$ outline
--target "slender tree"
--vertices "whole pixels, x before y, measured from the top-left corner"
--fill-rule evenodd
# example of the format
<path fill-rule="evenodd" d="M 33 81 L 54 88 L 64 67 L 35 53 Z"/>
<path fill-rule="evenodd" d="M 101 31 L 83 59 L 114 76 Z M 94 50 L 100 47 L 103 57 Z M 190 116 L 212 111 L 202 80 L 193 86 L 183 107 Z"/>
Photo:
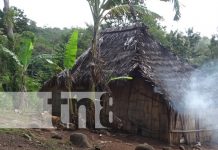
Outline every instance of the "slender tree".
<path fill-rule="evenodd" d="M 87 1 L 89 4 L 91 12 L 93 17 L 94 25 L 92 42 L 91 46 L 92 60 L 91 66 L 92 66 L 91 70 L 92 80 L 92 91 L 95 91 L 95 84 L 98 82 L 99 78 L 98 73 L 101 69 L 99 61 L 100 61 L 97 49 L 97 37 L 99 30 L 100 26 L 102 22 L 105 18 L 105 16 L 111 13 L 121 14 L 122 15 L 126 13 L 131 13 L 134 20 L 136 21 L 136 12 L 134 11 L 140 10 L 141 12 L 141 9 L 135 9 L 131 0 L 87 0 Z"/>
<path fill-rule="evenodd" d="M 97 61 L 99 61 L 98 57 L 97 44 L 97 35 L 99 31 L 99 28 L 106 15 L 110 13 L 114 13 L 123 15 L 123 14 L 127 13 L 131 13 L 132 17 L 133 17 L 133 21 L 137 21 L 136 18 L 136 11 L 143 14 L 145 10 L 146 9 L 140 9 L 144 7 L 137 7 L 134 5 L 138 3 L 143 4 L 144 2 L 144 0 L 134 0 L 136 1 L 130 0 L 87 0 L 87 1 L 89 4 L 91 12 L 93 17 L 94 25 L 92 43 L 91 47 L 92 59 L 92 70 L 91 70 L 93 86 L 92 87 L 93 92 L 95 89 L 95 84 L 99 79 L 97 71 L 98 69 L 96 68 L 100 66 L 97 65 Z M 179 1 L 177 0 L 172 0 L 172 1 L 174 5 L 174 9 L 176 12 L 174 19 L 174 20 L 178 20 L 180 17 L 180 10 Z M 161 0 L 164 1 L 171 1 L 169 0 Z"/>
<path fill-rule="evenodd" d="M 7 36 L 10 41 L 13 41 L 14 40 L 13 27 L 13 13 L 10 9 L 9 2 L 9 0 L 4 0 L 4 6 L 3 10 L 4 14 L 4 22 L 5 28 L 7 32 Z"/>

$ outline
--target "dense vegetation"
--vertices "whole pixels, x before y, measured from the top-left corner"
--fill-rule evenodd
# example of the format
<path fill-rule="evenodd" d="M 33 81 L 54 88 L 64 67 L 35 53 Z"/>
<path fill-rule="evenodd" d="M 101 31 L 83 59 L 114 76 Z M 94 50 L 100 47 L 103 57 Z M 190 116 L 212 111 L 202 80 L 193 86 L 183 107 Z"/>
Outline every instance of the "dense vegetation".
<path fill-rule="evenodd" d="M 0 91 L 37 91 L 44 82 L 51 77 L 64 69 L 64 52 L 68 41 L 72 32 L 76 30 L 79 32 L 77 57 L 81 55 L 85 50 L 93 44 L 93 31 L 96 27 L 88 24 L 86 28 L 72 28 L 70 29 L 66 28 L 62 29 L 58 28 L 41 27 L 37 27 L 34 21 L 26 17 L 24 11 L 12 6 L 7 14 L 0 10 L 0 65 L 1 63 L 0 72 Z M 138 2 L 139 3 L 134 4 L 136 19 L 132 14 L 133 12 L 125 13 L 125 17 L 120 18 L 117 11 L 113 9 L 112 13 L 109 13 L 103 18 L 107 20 L 100 23 L 98 19 L 97 22 L 98 27 L 103 29 L 107 27 L 124 25 L 134 23 L 134 19 L 142 21 L 149 27 L 149 31 L 152 36 L 165 46 L 171 49 L 175 53 L 185 60 L 195 65 L 200 65 L 206 61 L 218 58 L 218 35 L 216 32 L 211 38 L 207 37 L 203 37 L 198 33 L 194 32 L 193 28 L 188 29 L 185 33 L 177 31 L 166 32 L 165 27 L 161 26 L 159 21 L 162 17 L 157 14 L 149 11 L 145 6 Z M 13 24 L 13 36 L 10 40 L 6 26 L 11 23 Z M 104 8 L 105 10 L 112 9 L 111 5 L 107 4 Z M 125 8 L 126 4 L 121 6 Z M 25 53 L 25 58 L 23 51 L 26 50 Z"/>

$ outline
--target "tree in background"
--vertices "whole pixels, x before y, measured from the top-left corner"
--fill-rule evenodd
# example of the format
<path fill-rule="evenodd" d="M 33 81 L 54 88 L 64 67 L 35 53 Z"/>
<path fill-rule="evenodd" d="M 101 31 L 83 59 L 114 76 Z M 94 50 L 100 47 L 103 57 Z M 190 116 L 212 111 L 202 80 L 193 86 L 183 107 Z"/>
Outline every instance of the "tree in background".
<path fill-rule="evenodd" d="M 175 31 L 171 31 L 167 36 L 168 43 L 170 48 L 171 49 L 177 54 L 184 59 L 188 60 L 198 56 L 198 51 L 196 51 L 196 47 L 199 42 L 201 38 L 199 33 L 194 33 L 193 28 L 189 28 L 186 32 L 186 34 L 184 34 L 181 32 Z"/>
<path fill-rule="evenodd" d="M 218 57 L 218 35 L 217 34 L 213 34 L 215 35 L 212 35 L 212 37 L 210 41 L 210 45 L 209 46 L 211 59 L 217 59 Z"/>
<path fill-rule="evenodd" d="M 19 33 L 21 33 L 25 31 L 29 31 L 34 32 L 36 29 L 36 23 L 30 19 L 28 18 L 27 17 L 24 13 L 24 11 L 16 7 L 12 7 L 11 9 L 13 10 L 14 14 L 13 20 L 14 28 L 14 32 Z"/>
<path fill-rule="evenodd" d="M 190 59 L 195 58 L 199 56 L 199 52 L 196 48 L 196 47 L 198 44 L 201 38 L 200 35 L 200 33 L 197 33 L 193 31 L 193 28 L 189 28 L 186 32 L 187 38 L 187 44 L 189 51 L 189 53 L 187 57 Z"/>
<path fill-rule="evenodd" d="M 44 27 L 36 27 L 35 23 L 26 17 L 23 11 L 12 7 L 13 11 L 14 35 L 14 39 L 13 49 L 9 48 L 6 29 L 0 31 L 0 44 L 9 49 L 18 56 L 19 48 L 19 39 L 23 31 L 29 30 L 35 33 L 35 41 L 33 54 L 33 58 L 28 66 L 26 73 L 26 87 L 28 91 L 36 91 L 40 86 L 42 84 L 52 76 L 61 71 L 60 67 L 64 69 L 64 55 L 66 43 L 69 41 L 71 33 L 75 30 L 79 30 L 77 57 L 92 44 L 94 26 L 88 25 L 87 28 L 74 28 L 70 29 L 64 28 L 64 29 Z M 216 45 L 217 39 L 216 35 L 210 39 L 206 37 L 200 37 L 199 33 L 196 33 L 191 29 L 184 33 L 177 31 L 166 32 L 164 27 L 159 24 L 159 20 L 161 17 L 157 14 L 150 12 L 139 0 L 135 0 L 132 6 L 135 10 L 136 20 L 139 20 L 143 22 L 149 27 L 149 31 L 153 36 L 156 39 L 164 45 L 170 48 L 179 56 L 193 64 L 200 64 L 212 58 L 217 58 L 217 51 Z M 102 18 L 103 24 L 100 28 L 110 27 L 118 24 L 122 25 L 126 23 L 132 24 L 134 21 L 131 13 L 128 9 L 128 0 L 114 0 L 112 1 L 108 0 L 109 3 L 101 9 L 106 9 L 105 14 Z M 0 83 L 10 83 L 5 89 L 12 91 L 20 91 L 19 74 L 17 72 L 16 64 L 12 58 L 5 56 L 5 54 L 1 54 L 0 59 L 0 64 L 3 64 L 0 70 L 2 76 L 0 76 Z M 51 65 L 39 57 L 45 55 L 43 54 L 52 56 L 51 60 L 59 66 Z M 4 12 L 0 10 L 0 28 L 5 28 L 3 23 L 4 17 Z M 141 5 L 141 7 L 135 7 L 135 5 Z M 108 25 L 107 22 L 115 22 Z M 146 13 L 142 14 L 142 9 Z M 108 6 L 112 6 L 107 10 Z M 94 3 L 94 0 L 89 1 Z M 107 21 L 103 21 L 103 20 L 107 19 Z"/>
<path fill-rule="evenodd" d="M 19 40 L 19 44 L 17 45 L 18 51 L 16 55 L 13 51 L 12 51 L 0 45 L 0 50 L 2 54 L 2 52 L 11 58 L 9 62 L 6 62 L 9 64 L 13 62 L 13 64 L 16 64 L 15 68 L 13 68 L 18 70 L 15 70 L 15 75 L 11 77 L 14 79 L 14 76 L 16 76 L 16 82 L 15 80 L 16 86 L 20 87 L 19 88 L 19 91 L 24 92 L 28 91 L 27 90 L 26 87 L 26 83 L 27 69 L 30 63 L 32 57 L 33 45 L 34 37 L 33 33 L 29 32 L 23 32 Z M 24 106 L 26 103 L 24 96 L 25 97 L 24 95 L 23 95 L 20 100 L 20 102 L 14 102 L 14 106 L 17 110 L 20 106 Z M 9 81 L 6 85 L 12 89 L 14 84 L 14 81 L 12 80 L 12 83 L 10 83 L 11 81 Z M 5 90 L 7 90 L 6 88 Z M 11 91 L 10 89 L 9 91 Z"/>

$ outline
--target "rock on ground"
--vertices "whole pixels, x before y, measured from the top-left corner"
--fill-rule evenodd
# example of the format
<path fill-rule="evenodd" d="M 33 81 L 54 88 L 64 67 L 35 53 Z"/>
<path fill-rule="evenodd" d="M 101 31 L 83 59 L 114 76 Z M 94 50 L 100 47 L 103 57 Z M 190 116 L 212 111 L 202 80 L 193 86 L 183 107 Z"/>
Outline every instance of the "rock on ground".
<path fill-rule="evenodd" d="M 152 146 L 146 143 L 142 144 L 140 144 L 136 146 L 135 150 L 155 150 Z"/>
<path fill-rule="evenodd" d="M 161 150 L 172 150 L 172 148 L 170 147 L 163 147 L 163 149 Z"/>
<path fill-rule="evenodd" d="M 91 143 L 90 145 L 88 138 L 85 134 L 79 133 L 72 133 L 70 136 L 70 140 L 73 145 L 84 148 L 90 148 L 91 147 Z"/>
<path fill-rule="evenodd" d="M 53 131 L 51 134 L 51 137 L 55 139 L 62 139 L 62 136 L 56 132 Z"/>
<path fill-rule="evenodd" d="M 179 148 L 181 150 L 186 150 L 184 146 L 182 145 L 180 145 Z"/>

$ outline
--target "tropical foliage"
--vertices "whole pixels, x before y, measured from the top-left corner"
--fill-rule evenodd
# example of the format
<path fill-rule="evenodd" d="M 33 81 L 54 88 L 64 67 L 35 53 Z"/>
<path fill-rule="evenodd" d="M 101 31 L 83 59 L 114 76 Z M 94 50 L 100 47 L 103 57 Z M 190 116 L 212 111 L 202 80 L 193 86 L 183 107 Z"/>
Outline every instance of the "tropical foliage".
<path fill-rule="evenodd" d="M 94 26 L 88 24 L 86 28 L 78 28 L 64 29 L 45 27 L 37 27 L 35 22 L 28 18 L 26 16 L 23 10 L 15 7 L 10 8 L 7 14 L 2 10 L 0 10 L 0 63 L 2 67 L 0 69 L 0 90 L 3 91 L 22 91 L 21 90 L 34 91 L 38 90 L 45 81 L 65 68 L 68 69 L 72 67 L 75 62 L 76 57 L 80 56 L 90 46 L 94 49 L 96 48 L 97 40 L 97 36 L 99 29 L 109 27 L 127 25 L 134 22 L 134 14 L 137 21 L 144 22 L 149 27 L 149 31 L 152 36 L 165 46 L 170 48 L 175 53 L 185 60 L 197 65 L 199 65 L 209 60 L 218 58 L 218 34 L 216 33 L 210 38 L 202 36 L 191 28 L 184 33 L 176 31 L 167 32 L 163 26 L 158 21 L 162 19 L 160 15 L 152 12 L 147 8 L 143 1 L 139 0 L 132 1 L 124 0 L 112 0 L 114 1 L 106 0 L 87 0 L 89 4 L 95 21 Z M 13 24 L 13 33 L 14 39 L 12 44 L 9 38 L 6 26 L 9 22 Z M 179 8 L 179 4 L 177 0 L 172 0 L 175 10 L 178 19 L 180 17 Z M 93 51 L 93 52 L 97 58 L 97 52 Z M 78 47 L 74 44 L 78 42 Z"/>

